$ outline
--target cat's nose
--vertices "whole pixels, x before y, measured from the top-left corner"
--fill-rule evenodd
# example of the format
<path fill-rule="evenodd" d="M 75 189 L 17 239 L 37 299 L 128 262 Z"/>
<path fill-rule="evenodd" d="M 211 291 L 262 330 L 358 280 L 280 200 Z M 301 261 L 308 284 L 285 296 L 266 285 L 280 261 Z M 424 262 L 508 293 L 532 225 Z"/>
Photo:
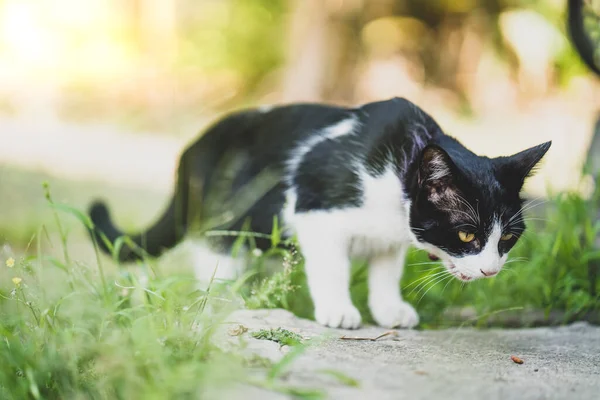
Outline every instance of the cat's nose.
<path fill-rule="evenodd" d="M 496 275 L 499 272 L 497 271 L 485 271 L 482 269 L 480 269 L 480 271 L 484 276 L 489 277 Z"/>

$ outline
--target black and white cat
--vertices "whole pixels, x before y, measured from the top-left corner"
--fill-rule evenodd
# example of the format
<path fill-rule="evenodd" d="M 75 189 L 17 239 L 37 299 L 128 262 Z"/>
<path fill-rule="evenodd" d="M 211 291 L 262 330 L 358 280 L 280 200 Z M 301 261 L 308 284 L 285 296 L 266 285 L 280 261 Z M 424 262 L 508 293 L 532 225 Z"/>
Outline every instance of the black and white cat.
<path fill-rule="evenodd" d="M 548 142 L 508 157 L 491 158 L 478 156 L 444 133 L 433 119 L 410 101 L 396 98 L 352 108 L 313 104 L 300 104 L 236 112 L 222 119 L 208 129 L 202 137 L 186 149 L 181 157 L 174 197 L 169 206 L 157 223 L 144 233 L 131 236 L 132 240 L 148 254 L 154 256 L 173 246 L 202 221 L 218 221 L 211 226 L 221 229 L 242 230 L 271 234 L 275 215 L 288 228 L 286 235 L 297 235 L 318 322 L 331 327 L 357 328 L 362 318 L 349 297 L 351 257 L 369 257 L 369 306 L 376 323 L 386 327 L 414 327 L 420 321 L 414 308 L 402 299 L 399 284 L 408 247 L 413 245 L 442 260 L 447 272 L 462 281 L 494 276 L 501 270 L 509 252 L 525 229 L 520 192 L 525 180 L 550 147 Z M 111 223 L 106 206 L 97 202 L 90 211 L 97 236 L 100 231 L 113 243 L 124 234 Z M 223 237 L 210 244 L 225 255 L 235 238 Z M 121 261 L 132 261 L 140 256 L 134 249 L 122 247 L 119 254 Z M 270 240 L 257 238 L 256 245 L 263 248 L 270 246 Z"/>

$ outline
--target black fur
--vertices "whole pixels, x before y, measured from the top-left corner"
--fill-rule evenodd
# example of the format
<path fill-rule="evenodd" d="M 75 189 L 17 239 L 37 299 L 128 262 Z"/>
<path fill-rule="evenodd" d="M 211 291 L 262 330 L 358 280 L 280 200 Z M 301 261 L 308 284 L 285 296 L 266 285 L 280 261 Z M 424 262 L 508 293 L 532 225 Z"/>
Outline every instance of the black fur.
<path fill-rule="evenodd" d="M 244 229 L 270 235 L 274 216 L 281 216 L 288 188 L 293 185 L 297 198 L 295 212 L 300 213 L 310 211 L 362 206 L 364 192 L 361 186 L 358 165 L 375 178 L 391 166 L 402 183 L 411 202 L 411 224 L 418 239 L 446 249 L 452 254 L 468 254 L 485 243 L 460 243 L 455 232 L 462 222 L 456 216 L 462 209 L 460 204 L 451 211 L 431 202 L 432 190 L 452 190 L 477 207 L 481 217 L 481 225 L 472 229 L 488 229 L 487 219 L 502 215 L 506 222 L 519 211 L 522 202 L 519 195 L 524 179 L 549 148 L 550 142 L 513 156 L 494 159 L 475 155 L 454 139 L 445 135 L 433 119 L 412 103 L 404 99 L 395 99 L 367 104 L 359 108 L 346 108 L 313 104 L 300 104 L 277 107 L 267 112 L 248 110 L 233 113 L 210 127 L 202 137 L 186 149 L 180 159 L 175 195 L 160 220 L 146 232 L 130 236 L 133 242 L 151 256 L 156 256 L 182 239 L 188 230 L 226 229 L 237 231 Z M 124 234 L 111 222 L 106 206 L 97 202 L 89 212 L 96 228 L 92 231 L 104 251 L 109 250 L 98 237 L 101 231 L 111 243 Z M 443 157 L 452 174 L 437 182 L 427 181 L 428 168 L 427 157 L 436 154 Z M 350 119 L 357 124 L 353 133 L 340 136 L 333 140 L 317 138 L 329 127 Z M 316 138 L 316 143 L 299 161 L 290 175 L 290 161 L 302 145 Z M 140 252 L 124 245 L 118 256 L 121 261 L 131 261 L 140 258 Z M 226 252 L 236 238 L 224 237 L 213 244 Z M 519 234 L 525 227 L 518 218 L 511 230 Z M 264 249 L 271 244 L 269 240 L 257 239 L 257 246 Z"/>
<path fill-rule="evenodd" d="M 420 241 L 432 244 L 455 256 L 460 256 L 477 253 L 484 247 L 493 221 L 499 218 L 505 227 L 505 232 L 511 232 L 515 235 L 511 240 L 499 242 L 499 251 L 501 255 L 509 251 L 526 228 L 520 215 L 523 204 L 520 194 L 525 178 L 531 175 L 533 168 L 550 148 L 551 141 L 508 157 L 490 158 L 475 155 L 454 139 L 447 136 L 439 136 L 422 153 L 419 172 L 413 180 L 411 188 L 411 197 L 415 202 L 411 210 L 411 224 L 417 237 Z M 432 152 L 440 154 L 450 170 L 450 175 L 433 182 L 427 182 L 423 176 L 431 173 L 427 170 L 430 164 L 424 159 Z M 446 209 L 432 202 L 430 198 L 432 190 L 437 194 L 449 191 L 449 196 L 459 195 L 464 202 L 452 205 L 451 209 Z M 477 239 L 470 243 L 461 242 L 458 235 L 459 230 L 476 234 Z M 468 204 L 474 209 L 474 213 L 470 210 Z M 473 213 L 477 218 L 473 220 Z"/>

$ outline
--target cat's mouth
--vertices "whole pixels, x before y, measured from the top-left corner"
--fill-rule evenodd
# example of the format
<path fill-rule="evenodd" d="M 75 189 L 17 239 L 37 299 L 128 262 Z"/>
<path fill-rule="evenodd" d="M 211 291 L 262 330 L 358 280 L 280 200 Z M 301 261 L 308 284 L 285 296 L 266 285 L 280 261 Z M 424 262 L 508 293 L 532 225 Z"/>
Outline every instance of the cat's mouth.
<path fill-rule="evenodd" d="M 464 273 L 458 271 L 458 270 L 454 264 L 450 262 L 451 263 L 447 264 L 447 268 L 450 274 L 451 274 L 458 279 L 464 282 L 467 282 L 473 280 L 473 278 L 464 274 Z"/>
<path fill-rule="evenodd" d="M 460 280 L 464 282 L 467 282 L 472 280 L 473 278 L 466 275 L 462 273 L 455 271 L 455 268 L 452 268 L 453 267 L 455 267 L 452 265 L 451 268 L 450 273 L 455 277 Z"/>
<path fill-rule="evenodd" d="M 445 263 L 449 272 L 455 277 L 460 280 L 464 282 L 467 282 L 473 280 L 473 278 L 462 273 L 458 271 L 456 267 L 453 263 L 449 262 L 450 263 Z M 431 261 L 437 261 L 441 258 L 431 253 L 427 253 Z"/>

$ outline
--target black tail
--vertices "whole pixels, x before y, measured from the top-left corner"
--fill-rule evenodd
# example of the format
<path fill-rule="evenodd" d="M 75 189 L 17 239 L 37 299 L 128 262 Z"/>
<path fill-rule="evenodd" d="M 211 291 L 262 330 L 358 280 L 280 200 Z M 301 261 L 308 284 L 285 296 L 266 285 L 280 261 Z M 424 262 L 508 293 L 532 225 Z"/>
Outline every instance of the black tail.
<path fill-rule="evenodd" d="M 594 43 L 586 32 L 584 25 L 584 0 L 568 0 L 568 29 L 573 45 L 586 65 L 596 74 L 600 77 L 600 66 L 596 63 L 595 56 L 595 48 Z"/>
<path fill-rule="evenodd" d="M 88 212 L 95 227 L 90 231 L 91 236 L 105 253 L 112 255 L 106 240 L 114 247 L 119 238 L 125 236 L 129 238 L 134 245 L 128 245 L 125 240 L 118 253 L 118 261 L 123 262 L 129 262 L 139 260 L 146 256 L 156 257 L 166 250 L 176 245 L 185 235 L 188 223 L 187 218 L 189 196 L 188 177 L 185 168 L 185 162 L 181 162 L 178 173 L 176 190 L 171 202 L 159 220 L 146 231 L 133 235 L 125 234 L 112 223 L 108 209 L 104 203 L 99 201 L 94 203 Z"/>

